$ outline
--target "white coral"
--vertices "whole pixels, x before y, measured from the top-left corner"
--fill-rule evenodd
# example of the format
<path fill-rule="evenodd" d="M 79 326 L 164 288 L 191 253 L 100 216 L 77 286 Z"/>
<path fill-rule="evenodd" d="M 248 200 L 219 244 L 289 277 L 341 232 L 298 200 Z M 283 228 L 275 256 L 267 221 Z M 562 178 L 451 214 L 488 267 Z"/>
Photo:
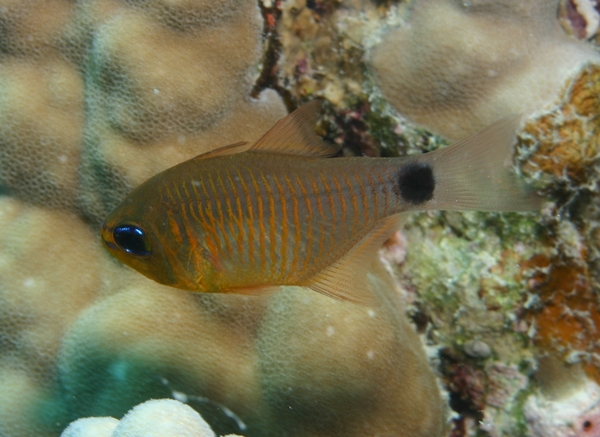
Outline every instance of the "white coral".
<path fill-rule="evenodd" d="M 162 437 L 166 436 L 175 437 L 215 437 L 215 433 L 204 419 L 193 409 L 187 405 L 173 399 L 149 400 L 130 410 L 120 421 L 110 417 L 94 418 L 84 418 L 75 421 L 68 426 L 61 435 L 61 437 Z M 241 437 L 236 435 L 229 435 L 228 437 Z"/>

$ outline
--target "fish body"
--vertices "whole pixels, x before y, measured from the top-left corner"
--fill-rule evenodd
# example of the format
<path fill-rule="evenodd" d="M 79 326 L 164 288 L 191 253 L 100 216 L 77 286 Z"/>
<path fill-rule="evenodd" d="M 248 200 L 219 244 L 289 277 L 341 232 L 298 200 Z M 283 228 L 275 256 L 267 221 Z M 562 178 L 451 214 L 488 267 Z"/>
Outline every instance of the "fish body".
<path fill-rule="evenodd" d="M 199 156 L 164 171 L 139 186 L 107 217 L 102 227 L 102 238 L 107 249 L 118 259 L 160 283 L 192 291 L 258 294 L 282 285 L 302 285 L 334 297 L 370 304 L 366 275 L 381 244 L 401 226 L 402 213 L 415 210 L 434 209 L 533 210 L 539 206 L 539 199 L 520 184 L 503 166 L 516 121 L 506 121 L 481 136 L 433 153 L 405 158 L 328 158 L 338 151 L 338 147 L 320 140 L 312 131 L 320 105 L 316 102 L 304 106 L 281 121 L 253 146 L 238 144 Z M 486 151 L 481 142 L 487 139 L 492 150 Z"/>

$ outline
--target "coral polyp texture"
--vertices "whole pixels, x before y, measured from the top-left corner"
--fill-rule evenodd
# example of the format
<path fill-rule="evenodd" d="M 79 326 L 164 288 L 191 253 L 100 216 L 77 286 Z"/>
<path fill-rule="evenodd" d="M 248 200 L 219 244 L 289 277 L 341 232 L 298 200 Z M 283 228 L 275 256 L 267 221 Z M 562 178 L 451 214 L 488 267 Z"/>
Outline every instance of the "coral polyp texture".
<path fill-rule="evenodd" d="M 120 421 L 111 417 L 91 418 L 80 419 L 70 424 L 60 437 L 129 437 L 133 436 L 160 437 L 167 435 L 173 437 L 215 437 L 215 434 L 211 428 L 196 411 L 187 405 L 173 399 L 149 400 L 135 407 L 124 416 Z M 241 437 L 238 435 L 230 434 L 224 437 Z"/>
<path fill-rule="evenodd" d="M 513 0 L 493 1 L 415 0 L 407 18 L 408 24 L 389 31 L 383 37 L 383 41 L 374 48 L 370 58 L 376 79 L 386 97 L 402 114 L 448 138 L 457 139 L 474 133 L 509 113 L 528 113 L 553 102 L 557 92 L 577 67 L 589 61 L 600 63 L 600 56 L 592 47 L 567 36 L 557 21 L 558 1 L 536 0 L 517 1 Z M 460 122 L 463 117 L 468 118 L 470 123 Z"/>
<path fill-rule="evenodd" d="M 393 435 L 420 436 L 592 436 L 600 429 L 599 355 L 600 209 L 597 160 L 600 135 L 598 4 L 594 1 L 315 0 L 37 1 L 0 1 L 0 435 L 10 437 L 59 436 L 70 423 L 82 418 L 111 436 L 129 410 L 151 399 L 177 398 L 159 405 L 150 434 L 169 424 L 164 415 L 182 405 L 192 423 L 201 415 L 218 435 L 271 436 Z M 343 155 L 396 156 L 433 150 L 449 139 L 460 139 L 511 113 L 524 114 L 515 143 L 514 164 L 523 179 L 544 194 L 548 203 L 539 215 L 430 212 L 408 216 L 405 228 L 386 244 L 381 256 L 394 281 L 381 271 L 370 277 L 370 286 L 383 304 L 375 309 L 341 302 L 292 286 L 270 296 L 200 295 L 163 287 L 118 263 L 103 250 L 98 235 L 99 222 L 134 187 L 161 170 L 196 155 L 232 143 L 256 140 L 293 106 L 316 97 L 324 99 L 324 116 L 316 131 L 343 146 Z M 83 432 L 78 420 L 64 434 Z"/>
<path fill-rule="evenodd" d="M 262 55 L 261 32 L 263 24 L 258 7 L 253 1 L 232 1 L 222 2 L 151 2 L 85 1 L 74 4 L 65 1 L 47 2 L 3 2 L 0 9 L 3 25 L 0 102 L 1 139 L 0 150 L 0 183 L 15 196 L 49 207 L 61 206 L 82 212 L 96 223 L 132 188 L 160 170 L 212 148 L 242 140 L 253 141 L 286 112 L 282 100 L 269 89 L 255 99 L 249 97 Z"/>

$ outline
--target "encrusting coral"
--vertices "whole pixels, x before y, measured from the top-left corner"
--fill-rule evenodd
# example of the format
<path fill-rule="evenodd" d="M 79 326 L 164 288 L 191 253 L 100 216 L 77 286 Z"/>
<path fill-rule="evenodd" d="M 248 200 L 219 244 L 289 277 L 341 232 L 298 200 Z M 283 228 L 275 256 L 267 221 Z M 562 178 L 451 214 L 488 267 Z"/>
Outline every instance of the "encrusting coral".
<path fill-rule="evenodd" d="M 445 410 L 437 385 L 444 385 L 452 410 L 451 435 L 540 435 L 563 401 L 572 407 L 561 423 L 576 423 L 581 434 L 600 427 L 596 411 L 581 411 L 596 401 L 595 381 L 599 382 L 596 294 L 600 261 L 597 155 L 598 140 L 598 55 L 594 50 L 593 23 L 582 25 L 572 7 L 594 17 L 585 0 L 554 2 L 312 0 L 140 1 L 0 1 L 0 305 L 0 434 L 11 437 L 58 436 L 72 420 L 92 416 L 122 417 L 132 407 L 153 398 L 175 397 L 201 413 L 216 433 L 255 436 L 406 435 L 411 437 L 443 435 Z M 324 96 L 326 113 L 319 132 L 344 145 L 343 153 L 396 156 L 439 148 L 442 140 L 407 122 L 407 118 L 450 138 L 473 132 L 510 112 L 525 112 L 515 158 L 522 175 L 551 200 L 541 216 L 471 213 L 427 213 L 409 217 L 406 229 L 387 245 L 387 264 L 396 271 L 402 294 L 376 276 L 370 285 L 389 302 L 377 308 L 354 306 L 294 288 L 266 297 L 198 295 L 159 286 L 111 259 L 100 247 L 96 224 L 134 186 L 166 167 L 212 148 L 240 141 L 254 141 L 287 112 L 275 88 L 290 103 Z M 548 396 L 545 387 L 557 381 L 556 373 L 539 371 L 538 366 L 549 353 L 583 370 L 562 397 Z M 405 319 L 405 309 L 428 346 L 430 362 L 439 372 L 436 381 L 417 334 Z M 581 40 L 563 34 L 557 14 L 564 25 Z M 586 402 L 569 402 L 581 395 Z"/>

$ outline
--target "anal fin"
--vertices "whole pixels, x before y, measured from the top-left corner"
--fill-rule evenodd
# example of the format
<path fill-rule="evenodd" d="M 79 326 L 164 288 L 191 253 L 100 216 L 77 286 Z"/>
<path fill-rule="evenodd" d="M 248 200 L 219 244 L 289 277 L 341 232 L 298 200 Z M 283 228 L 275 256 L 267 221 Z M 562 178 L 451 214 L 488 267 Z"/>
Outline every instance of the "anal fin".
<path fill-rule="evenodd" d="M 280 291 L 281 287 L 280 285 L 263 285 L 259 286 L 234 288 L 226 290 L 222 290 L 219 292 L 228 293 L 245 295 L 260 296 L 269 295 Z"/>
<path fill-rule="evenodd" d="M 386 240 L 396 231 L 400 228 L 403 222 L 402 216 L 398 214 L 381 220 L 371 232 L 365 236 L 343 256 L 338 260 L 301 285 L 312 289 L 318 292 L 337 299 L 349 301 L 368 306 L 377 306 L 379 302 L 367 284 L 367 275 L 377 258 L 376 254 Z"/>

